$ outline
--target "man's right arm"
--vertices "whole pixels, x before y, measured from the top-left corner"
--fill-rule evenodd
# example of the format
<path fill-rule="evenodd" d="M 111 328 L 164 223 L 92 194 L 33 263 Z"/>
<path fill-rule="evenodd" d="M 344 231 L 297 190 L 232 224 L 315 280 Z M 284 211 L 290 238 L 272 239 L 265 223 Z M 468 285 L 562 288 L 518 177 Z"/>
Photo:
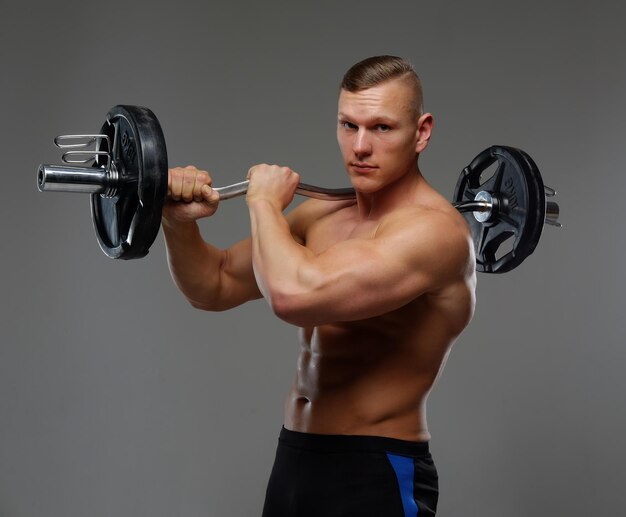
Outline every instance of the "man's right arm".
<path fill-rule="evenodd" d="M 228 309 L 261 297 L 254 275 L 252 264 L 251 242 L 249 238 L 242 241 L 227 249 L 220 249 L 204 241 L 196 222 L 198 218 L 212 215 L 216 211 L 219 199 L 218 194 L 210 188 L 211 180 L 208 173 L 190 167 L 169 170 L 168 199 L 163 211 L 162 225 L 167 249 L 170 272 L 176 285 L 192 306 L 204 310 L 219 311 Z"/>

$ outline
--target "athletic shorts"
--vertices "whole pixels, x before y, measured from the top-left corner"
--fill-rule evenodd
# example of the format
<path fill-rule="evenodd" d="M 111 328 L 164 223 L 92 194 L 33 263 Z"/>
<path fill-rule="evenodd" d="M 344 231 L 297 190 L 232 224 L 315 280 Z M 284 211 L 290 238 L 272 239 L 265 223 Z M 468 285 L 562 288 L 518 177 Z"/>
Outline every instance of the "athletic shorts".
<path fill-rule="evenodd" d="M 263 517 L 398 517 L 435 516 L 438 497 L 438 478 L 436 469 L 429 451 L 428 442 L 412 442 L 383 437 L 340 435 L 321 435 L 289 431 L 283 428 L 280 434 L 276 457 L 267 488 Z"/>

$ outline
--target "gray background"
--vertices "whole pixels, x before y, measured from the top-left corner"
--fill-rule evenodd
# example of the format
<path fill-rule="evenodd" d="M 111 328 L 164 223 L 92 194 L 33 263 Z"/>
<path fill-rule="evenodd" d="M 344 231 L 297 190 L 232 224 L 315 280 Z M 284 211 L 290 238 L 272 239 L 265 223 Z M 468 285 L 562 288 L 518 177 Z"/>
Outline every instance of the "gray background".
<path fill-rule="evenodd" d="M 128 262 L 108 260 L 99 250 L 92 230 L 87 196 L 38 193 L 34 184 L 37 164 L 60 162 L 51 140 L 56 134 L 97 131 L 111 106 L 121 103 L 147 105 L 158 115 L 167 139 L 170 165 L 192 163 L 212 171 L 218 186 L 241 180 L 252 163 L 266 162 L 290 165 L 309 182 L 331 187 L 346 186 L 334 132 L 338 81 L 347 67 L 365 57 L 389 52 L 412 60 L 424 80 L 426 107 L 435 115 L 436 127 L 431 145 L 422 158 L 422 169 L 435 186 L 451 197 L 460 170 L 481 150 L 494 143 L 523 147 L 536 160 L 548 185 L 558 188 L 565 229 L 546 228 L 538 250 L 518 269 L 503 276 L 479 276 L 477 315 L 456 346 L 428 404 L 433 453 L 440 472 L 440 516 L 617 515 L 625 506 L 624 316 L 623 160 L 626 80 L 624 10 L 613 2 L 552 1 L 272 2 L 51 2 L 41 5 L 0 0 L 0 82 L 3 119 L 0 130 L 3 165 L 0 382 L 0 516 L 5 517 L 258 516 L 281 422 L 283 399 L 292 377 L 297 351 L 294 329 L 276 319 L 262 300 L 221 314 L 202 313 L 186 305 L 169 278 L 161 235 L 145 260 Z M 225 246 L 248 234 L 248 217 L 243 199 L 224 203 L 213 220 L 201 223 L 205 237 Z"/>

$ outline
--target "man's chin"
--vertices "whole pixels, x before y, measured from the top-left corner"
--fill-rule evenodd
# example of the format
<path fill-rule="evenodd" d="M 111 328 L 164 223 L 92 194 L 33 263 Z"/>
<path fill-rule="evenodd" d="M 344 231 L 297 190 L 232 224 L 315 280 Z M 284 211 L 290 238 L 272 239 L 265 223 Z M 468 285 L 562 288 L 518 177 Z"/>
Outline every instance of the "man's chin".
<path fill-rule="evenodd" d="M 367 177 L 351 175 L 350 180 L 353 188 L 356 191 L 363 194 L 371 194 L 377 191 L 381 188 L 380 184 L 372 178 L 367 178 Z"/>

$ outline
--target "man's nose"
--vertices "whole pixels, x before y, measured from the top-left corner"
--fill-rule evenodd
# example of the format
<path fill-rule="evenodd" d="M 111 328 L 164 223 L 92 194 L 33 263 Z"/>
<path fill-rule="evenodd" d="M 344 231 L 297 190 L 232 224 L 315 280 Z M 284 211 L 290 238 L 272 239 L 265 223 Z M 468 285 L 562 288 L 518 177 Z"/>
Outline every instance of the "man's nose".
<path fill-rule="evenodd" d="M 355 137 L 353 144 L 353 150 L 356 156 L 362 156 L 371 154 L 371 143 L 368 137 L 366 129 L 359 129 Z"/>

